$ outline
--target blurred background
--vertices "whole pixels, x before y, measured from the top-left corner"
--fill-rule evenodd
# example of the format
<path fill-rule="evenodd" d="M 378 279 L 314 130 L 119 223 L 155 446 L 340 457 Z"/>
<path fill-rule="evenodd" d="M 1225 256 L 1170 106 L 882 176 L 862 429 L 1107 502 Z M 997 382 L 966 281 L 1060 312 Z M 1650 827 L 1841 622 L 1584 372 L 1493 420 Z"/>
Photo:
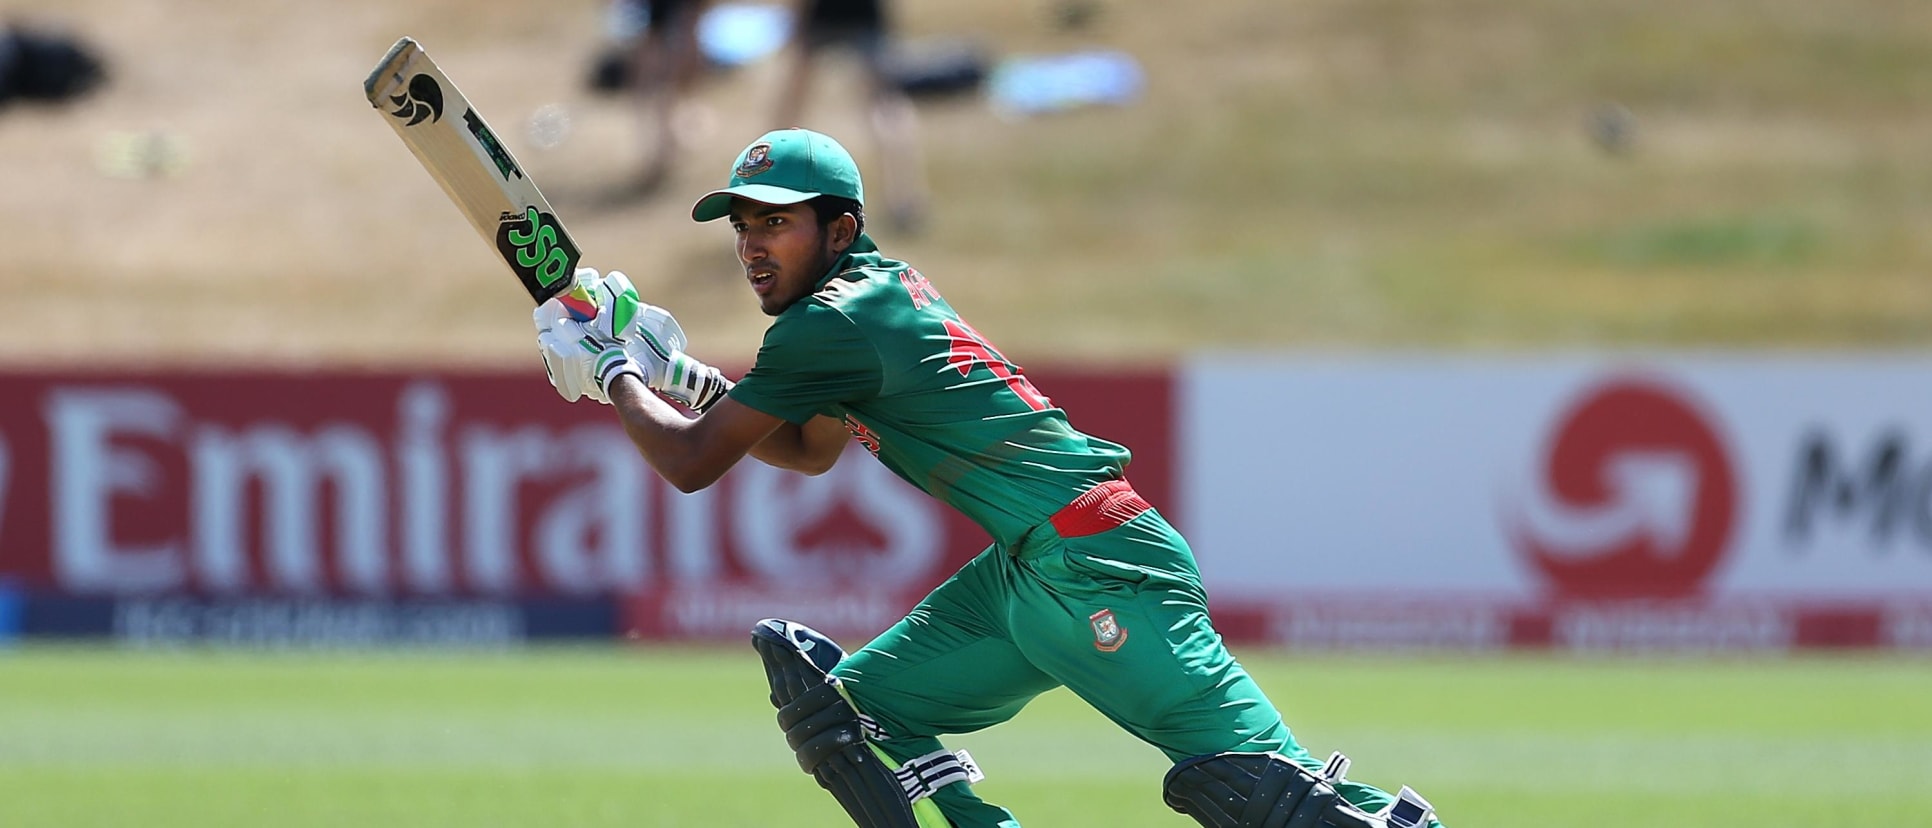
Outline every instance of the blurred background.
<path fill-rule="evenodd" d="M 844 825 L 782 746 L 745 633 L 761 616 L 795 616 L 857 647 L 983 546 L 985 537 L 858 454 L 812 480 L 746 466 L 699 495 L 676 495 L 639 462 L 605 410 L 557 401 L 532 350 L 527 297 L 356 88 L 399 35 L 415 36 L 487 119 L 569 226 L 590 266 L 621 270 L 682 321 L 698 357 L 742 371 L 768 322 L 740 282 L 726 227 L 690 223 L 688 208 L 764 130 L 805 125 L 840 138 L 866 170 L 870 230 L 888 254 L 912 262 L 1085 430 L 1131 446 L 1135 484 L 1194 542 L 1222 630 L 1313 752 L 1348 751 L 1364 781 L 1422 790 L 1452 826 L 1932 823 L 1932 174 L 1932 6 L 1913 2 L 1419 0 L 886 2 L 877 21 L 789 3 L 255 3 L 13 0 L 0 15 L 0 825 Z M 1162 760 L 1061 691 L 1004 726 L 961 738 L 990 775 L 980 789 L 1033 826 L 1189 825 L 1158 801 Z"/>

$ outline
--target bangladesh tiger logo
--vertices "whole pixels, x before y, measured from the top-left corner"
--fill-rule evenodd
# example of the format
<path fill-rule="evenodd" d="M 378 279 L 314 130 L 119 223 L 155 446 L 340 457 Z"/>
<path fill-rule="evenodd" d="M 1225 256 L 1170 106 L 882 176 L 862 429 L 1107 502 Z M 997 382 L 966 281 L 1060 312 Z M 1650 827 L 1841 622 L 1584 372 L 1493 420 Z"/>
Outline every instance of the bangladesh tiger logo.
<path fill-rule="evenodd" d="M 739 178 L 748 178 L 762 173 L 772 168 L 774 164 L 770 157 L 770 145 L 766 143 L 760 143 L 752 146 L 746 152 L 745 159 L 735 168 L 735 175 Z"/>
<path fill-rule="evenodd" d="M 1094 633 L 1094 647 L 1103 652 L 1113 652 L 1118 650 L 1127 640 L 1127 630 L 1122 627 L 1111 609 L 1103 609 L 1090 616 L 1090 625 Z"/>

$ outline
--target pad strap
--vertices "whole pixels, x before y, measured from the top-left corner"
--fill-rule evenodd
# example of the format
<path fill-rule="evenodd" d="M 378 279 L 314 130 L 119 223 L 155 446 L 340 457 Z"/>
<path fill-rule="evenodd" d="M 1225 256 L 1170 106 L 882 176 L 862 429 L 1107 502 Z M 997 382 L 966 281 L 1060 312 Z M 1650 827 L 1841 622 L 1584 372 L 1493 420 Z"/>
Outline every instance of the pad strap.
<path fill-rule="evenodd" d="M 893 772 L 911 802 L 916 802 L 929 797 L 941 787 L 960 782 L 971 784 L 979 782 L 986 777 L 966 750 L 950 751 L 942 749 L 907 761 Z"/>

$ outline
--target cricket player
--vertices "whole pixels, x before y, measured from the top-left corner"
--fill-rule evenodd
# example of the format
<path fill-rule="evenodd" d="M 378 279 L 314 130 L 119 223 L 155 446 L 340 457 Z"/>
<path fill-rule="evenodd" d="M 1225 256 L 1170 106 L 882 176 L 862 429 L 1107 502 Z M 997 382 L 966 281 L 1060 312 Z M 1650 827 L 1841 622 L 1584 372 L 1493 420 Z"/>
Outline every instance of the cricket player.
<path fill-rule="evenodd" d="M 1224 646 L 1209 618 L 1207 599 L 1188 544 L 1126 479 L 1127 448 L 1077 430 L 1059 407 L 957 313 L 924 274 L 882 254 L 866 233 L 860 172 L 847 152 L 825 134 L 792 128 L 763 135 L 737 155 L 727 187 L 703 195 L 691 212 L 697 222 L 728 219 L 746 280 L 771 323 L 750 371 L 735 384 L 684 352 L 685 338 L 668 311 L 641 303 L 623 274 L 579 274 L 599 303 L 595 319 L 579 324 L 556 299 L 536 310 L 540 348 L 553 386 L 569 401 L 587 397 L 611 404 L 643 457 L 667 481 L 684 491 L 702 490 L 747 455 L 777 467 L 815 474 L 831 468 L 849 437 L 904 479 L 970 517 L 988 532 L 993 544 L 938 587 L 897 624 L 851 655 L 802 623 L 770 618 L 752 630 L 785 735 L 799 762 L 862 828 L 1018 828 L 1014 814 L 977 796 L 970 785 L 983 776 L 968 756 L 946 750 L 938 738 L 1006 722 L 1038 694 L 1062 685 L 1176 763 L 1162 783 L 1167 805 L 1213 827 L 1375 828 L 1437 825 L 1426 802 L 1405 788 L 1399 796 L 1345 779 L 1346 757 L 1319 762 L 1298 744 L 1275 707 Z"/>

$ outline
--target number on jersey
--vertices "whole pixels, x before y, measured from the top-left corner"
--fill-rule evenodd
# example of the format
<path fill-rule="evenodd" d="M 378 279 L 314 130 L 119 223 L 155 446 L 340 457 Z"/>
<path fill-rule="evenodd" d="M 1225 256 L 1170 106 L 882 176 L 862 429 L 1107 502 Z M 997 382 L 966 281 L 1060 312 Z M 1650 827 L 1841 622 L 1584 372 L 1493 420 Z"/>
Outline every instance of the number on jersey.
<path fill-rule="evenodd" d="M 997 377 L 1004 381 L 1015 394 L 1033 410 L 1040 411 L 1053 407 L 1051 401 L 1036 389 L 1024 375 L 1023 369 L 1006 360 L 983 336 L 962 320 L 947 319 L 944 323 L 950 337 L 947 367 L 957 369 L 962 377 L 967 376 L 975 365 L 984 365 Z"/>

